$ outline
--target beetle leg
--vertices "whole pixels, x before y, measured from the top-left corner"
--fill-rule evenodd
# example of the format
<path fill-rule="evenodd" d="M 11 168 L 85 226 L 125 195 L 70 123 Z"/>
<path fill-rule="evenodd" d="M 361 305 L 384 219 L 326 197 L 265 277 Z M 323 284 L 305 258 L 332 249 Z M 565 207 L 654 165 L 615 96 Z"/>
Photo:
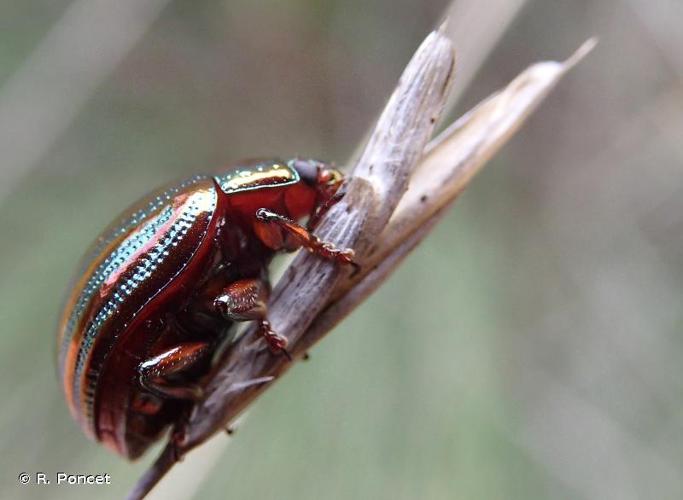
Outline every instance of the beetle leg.
<path fill-rule="evenodd" d="M 178 385 L 167 381 L 165 377 L 179 373 L 191 367 L 205 356 L 209 349 L 209 344 L 205 342 L 193 342 L 180 344 L 138 364 L 139 381 L 144 388 L 157 395 L 165 398 L 199 400 L 203 394 L 200 386 L 193 384 Z"/>
<path fill-rule="evenodd" d="M 270 288 L 267 282 L 261 279 L 244 279 L 236 281 L 224 288 L 220 295 L 214 301 L 214 307 L 223 317 L 236 321 L 247 321 L 254 320 L 258 322 L 259 333 L 266 341 L 273 352 L 282 352 L 291 359 L 286 349 L 287 339 L 273 331 L 267 319 L 267 304 Z"/>
<path fill-rule="evenodd" d="M 334 244 L 327 242 L 321 240 L 304 227 L 289 219 L 281 215 L 264 208 L 259 208 L 256 213 L 257 220 L 264 223 L 263 228 L 278 228 L 283 231 L 295 241 L 296 245 L 294 249 L 298 247 L 303 247 L 315 254 L 327 259 L 346 264 L 352 265 L 357 271 L 359 268 L 358 264 L 353 261 L 354 253 L 353 249 L 343 249 L 337 248 Z"/>
<path fill-rule="evenodd" d="M 316 209 L 307 222 L 306 227 L 307 231 L 312 231 L 317 225 L 319 221 L 322 217 L 331 207 L 337 203 L 344 197 L 345 193 L 344 185 L 335 194 L 330 197 L 321 205 Z"/>
<path fill-rule="evenodd" d="M 245 321 L 265 319 L 267 312 L 267 303 L 270 292 L 270 288 L 267 282 L 261 279 L 243 279 L 236 281 L 225 287 L 214 301 L 214 306 L 219 313 L 224 317 L 236 321 Z"/>

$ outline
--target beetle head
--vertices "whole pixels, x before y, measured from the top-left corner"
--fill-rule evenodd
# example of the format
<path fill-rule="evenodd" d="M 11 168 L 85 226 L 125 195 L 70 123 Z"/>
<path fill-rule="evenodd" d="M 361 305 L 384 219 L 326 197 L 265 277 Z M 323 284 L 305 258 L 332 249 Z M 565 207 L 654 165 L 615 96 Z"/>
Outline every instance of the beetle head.
<path fill-rule="evenodd" d="M 331 165 L 321 161 L 313 159 L 302 159 L 296 158 L 289 162 L 290 166 L 297 171 L 303 182 L 315 190 L 317 195 L 317 205 L 323 204 L 333 197 L 343 182 L 344 178 L 342 173 Z"/>

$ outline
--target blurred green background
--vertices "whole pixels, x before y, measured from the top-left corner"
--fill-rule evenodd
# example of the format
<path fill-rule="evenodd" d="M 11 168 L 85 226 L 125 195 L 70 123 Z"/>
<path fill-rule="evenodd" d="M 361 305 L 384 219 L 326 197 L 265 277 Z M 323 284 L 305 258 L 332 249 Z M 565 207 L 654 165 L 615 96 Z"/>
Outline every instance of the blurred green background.
<path fill-rule="evenodd" d="M 460 58 L 457 116 L 538 59 L 567 57 L 587 36 L 599 35 L 599 48 L 571 72 L 518 135 L 477 178 L 447 218 L 384 287 L 312 352 L 312 361 L 298 366 L 255 405 L 225 450 L 200 451 L 180 465 L 165 498 L 342 499 L 683 499 L 683 312 L 683 161 L 683 6 L 679 0 L 461 1 L 450 18 Z M 310 155 L 345 163 L 378 113 L 411 53 L 448 8 L 448 0 L 169 1 L 165 0 L 8 0 L 0 3 L 0 314 L 3 332 L 0 350 L 0 498 L 122 498 L 153 456 L 129 465 L 86 439 L 70 419 L 56 379 L 53 356 L 56 319 L 69 277 L 86 245 L 125 206 L 161 183 L 244 157 Z M 110 473 L 113 485 L 98 487 L 19 486 L 17 475 L 22 472 Z"/>

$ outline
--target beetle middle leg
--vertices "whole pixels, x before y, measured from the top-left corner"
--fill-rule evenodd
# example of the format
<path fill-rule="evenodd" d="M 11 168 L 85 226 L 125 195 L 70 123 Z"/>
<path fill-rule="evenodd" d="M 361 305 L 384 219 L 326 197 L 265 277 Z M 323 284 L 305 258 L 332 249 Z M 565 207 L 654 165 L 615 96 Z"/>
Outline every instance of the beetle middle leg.
<path fill-rule="evenodd" d="M 139 380 L 141 385 L 150 392 L 164 398 L 198 400 L 202 397 L 202 388 L 195 384 L 176 384 L 168 381 L 166 377 L 185 371 L 193 366 L 208 354 L 210 346 L 208 342 L 191 342 L 177 345 L 151 358 L 144 361 L 138 365 Z"/>
<path fill-rule="evenodd" d="M 236 321 L 257 321 L 260 335 L 264 338 L 273 352 L 281 352 L 291 359 L 290 354 L 286 351 L 287 339 L 273 331 L 267 318 L 267 302 L 270 291 L 270 287 L 266 281 L 254 278 L 238 280 L 225 287 L 221 293 L 214 301 L 214 307 L 223 317 Z"/>
<path fill-rule="evenodd" d="M 353 259 L 355 252 L 351 249 L 340 249 L 333 244 L 322 240 L 301 225 L 281 215 L 264 208 L 259 208 L 256 213 L 256 218 L 261 224 L 256 226 L 256 231 L 259 237 L 271 248 L 278 249 L 294 250 L 300 247 L 304 247 L 311 252 L 324 258 L 353 266 L 356 272 L 360 269 L 358 265 Z"/>

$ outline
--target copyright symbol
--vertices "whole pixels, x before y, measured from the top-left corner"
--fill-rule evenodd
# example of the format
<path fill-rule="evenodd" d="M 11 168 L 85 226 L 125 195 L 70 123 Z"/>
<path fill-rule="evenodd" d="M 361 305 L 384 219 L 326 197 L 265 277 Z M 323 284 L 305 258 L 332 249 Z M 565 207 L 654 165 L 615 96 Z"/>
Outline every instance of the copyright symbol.
<path fill-rule="evenodd" d="M 25 473 L 21 473 L 18 475 L 18 479 L 21 484 L 28 484 L 30 481 L 30 476 L 29 474 L 24 472 Z"/>

